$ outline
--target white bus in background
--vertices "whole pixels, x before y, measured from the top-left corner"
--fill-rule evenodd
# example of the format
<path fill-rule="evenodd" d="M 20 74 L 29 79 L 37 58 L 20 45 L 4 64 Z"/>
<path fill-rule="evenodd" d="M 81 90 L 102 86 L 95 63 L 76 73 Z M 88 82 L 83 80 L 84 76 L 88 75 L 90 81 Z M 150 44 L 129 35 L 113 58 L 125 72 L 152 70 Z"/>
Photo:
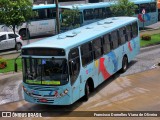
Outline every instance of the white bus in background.
<path fill-rule="evenodd" d="M 25 22 L 24 24 L 23 22 L 22 26 L 18 27 L 18 29 L 16 29 L 16 32 L 20 34 L 22 38 L 23 39 L 27 39 L 29 37 L 37 36 L 42 35 L 46 35 L 55 34 L 56 11 L 56 5 L 54 4 L 42 4 L 38 5 L 33 5 L 33 9 L 34 15 L 29 21 L 28 28 Z M 5 31 L 12 31 L 12 30 L 6 27 L 2 27 L 5 25 L 0 25 L 0 32 Z"/>

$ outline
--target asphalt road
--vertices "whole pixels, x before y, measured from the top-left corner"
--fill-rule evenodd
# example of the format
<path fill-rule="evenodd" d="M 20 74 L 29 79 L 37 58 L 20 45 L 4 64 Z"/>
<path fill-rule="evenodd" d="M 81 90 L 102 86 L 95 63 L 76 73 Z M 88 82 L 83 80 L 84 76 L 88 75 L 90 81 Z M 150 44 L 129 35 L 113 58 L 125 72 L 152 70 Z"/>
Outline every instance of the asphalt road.
<path fill-rule="evenodd" d="M 112 111 L 108 113 L 113 113 L 114 111 L 118 111 L 123 114 L 127 113 L 122 111 L 128 111 L 128 113 L 131 113 L 135 111 L 142 111 L 143 115 L 144 116 L 140 118 L 136 117 L 134 118 L 128 117 L 118 117 L 118 120 L 132 120 L 136 119 L 141 120 L 159 120 L 159 117 L 155 117 L 156 115 L 160 115 L 160 113 L 155 112 L 160 110 L 160 95 L 159 97 L 160 80 L 157 78 L 160 78 L 160 68 L 149 71 L 141 72 L 142 73 L 135 74 L 128 76 L 121 77 L 117 74 L 113 77 L 106 81 L 97 88 L 95 90 L 90 96 L 90 98 L 87 102 L 83 102 L 80 100 L 73 104 L 74 105 L 66 106 L 56 106 L 42 105 L 38 105 L 26 102 L 24 100 L 12 103 L 6 104 L 0 106 L 0 111 L 16 111 L 23 112 L 27 111 L 32 112 L 32 111 L 37 112 L 43 111 L 42 117 L 44 115 L 53 118 L 48 118 L 44 117 L 42 118 L 38 118 L 38 120 L 45 119 L 55 119 L 61 120 L 63 119 L 68 120 L 77 119 L 75 120 L 86 119 L 97 119 L 99 118 L 98 117 L 94 117 L 94 113 L 97 113 L 102 114 L 107 112 L 108 111 Z M 116 119 L 113 117 L 101 117 L 98 119 L 108 119 L 111 120 Z M 150 115 L 152 115 L 155 114 L 154 118 Z M 95 111 L 93 112 L 88 112 L 90 111 Z M 143 111 L 147 111 L 145 112 L 143 114 Z M 138 116 L 140 112 L 138 112 Z M 85 117 L 83 118 L 80 117 Z M 91 118 L 88 117 L 93 117 Z"/>

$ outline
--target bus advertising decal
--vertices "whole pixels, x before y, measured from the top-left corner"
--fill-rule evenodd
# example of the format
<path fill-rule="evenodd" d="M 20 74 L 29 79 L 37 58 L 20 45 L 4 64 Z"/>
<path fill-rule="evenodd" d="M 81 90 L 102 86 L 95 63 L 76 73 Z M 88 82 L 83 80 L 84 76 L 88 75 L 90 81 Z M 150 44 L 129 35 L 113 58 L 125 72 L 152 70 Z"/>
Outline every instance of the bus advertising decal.
<path fill-rule="evenodd" d="M 86 74 L 90 74 L 93 70 L 93 68 L 88 68 L 90 69 L 86 70 Z"/>
<path fill-rule="evenodd" d="M 107 70 L 106 69 L 105 65 L 104 64 L 105 58 L 100 58 L 100 62 L 98 75 L 99 73 L 100 75 L 100 71 L 101 72 L 104 79 L 105 80 L 111 76 Z"/>
<path fill-rule="evenodd" d="M 131 43 L 131 42 L 129 40 L 128 45 L 128 47 L 131 53 L 132 50 Z"/>
<path fill-rule="evenodd" d="M 116 72 L 118 68 L 117 69 L 118 65 L 118 64 L 116 56 L 114 52 L 110 52 L 108 55 L 109 59 L 110 57 L 112 61 L 114 66 L 114 71 L 112 72 Z"/>
<path fill-rule="evenodd" d="M 151 21 L 150 20 L 150 16 L 147 12 L 146 15 L 145 13 L 143 18 L 143 14 L 138 14 L 138 18 L 140 21 L 141 22 Z M 146 19 L 145 20 L 145 18 L 146 18 Z"/>

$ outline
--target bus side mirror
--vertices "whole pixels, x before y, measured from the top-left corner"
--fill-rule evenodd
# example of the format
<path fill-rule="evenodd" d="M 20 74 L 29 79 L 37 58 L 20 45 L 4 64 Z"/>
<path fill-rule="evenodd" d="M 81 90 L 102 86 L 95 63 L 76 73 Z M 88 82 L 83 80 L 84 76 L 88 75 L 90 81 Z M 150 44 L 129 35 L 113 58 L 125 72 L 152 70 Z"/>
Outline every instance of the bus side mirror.
<path fill-rule="evenodd" d="M 18 68 L 18 67 L 17 63 L 14 63 L 14 71 L 17 72 Z"/>

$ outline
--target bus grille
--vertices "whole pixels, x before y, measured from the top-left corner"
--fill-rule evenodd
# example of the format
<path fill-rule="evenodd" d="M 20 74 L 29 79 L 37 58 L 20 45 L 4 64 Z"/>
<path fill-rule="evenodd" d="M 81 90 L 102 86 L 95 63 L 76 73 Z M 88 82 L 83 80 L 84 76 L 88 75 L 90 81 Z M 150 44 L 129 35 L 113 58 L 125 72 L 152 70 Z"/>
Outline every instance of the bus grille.
<path fill-rule="evenodd" d="M 29 88 L 33 90 L 44 91 L 48 91 L 59 90 L 59 89 L 52 86 L 40 86 L 32 85 L 34 86 L 29 86 Z"/>

